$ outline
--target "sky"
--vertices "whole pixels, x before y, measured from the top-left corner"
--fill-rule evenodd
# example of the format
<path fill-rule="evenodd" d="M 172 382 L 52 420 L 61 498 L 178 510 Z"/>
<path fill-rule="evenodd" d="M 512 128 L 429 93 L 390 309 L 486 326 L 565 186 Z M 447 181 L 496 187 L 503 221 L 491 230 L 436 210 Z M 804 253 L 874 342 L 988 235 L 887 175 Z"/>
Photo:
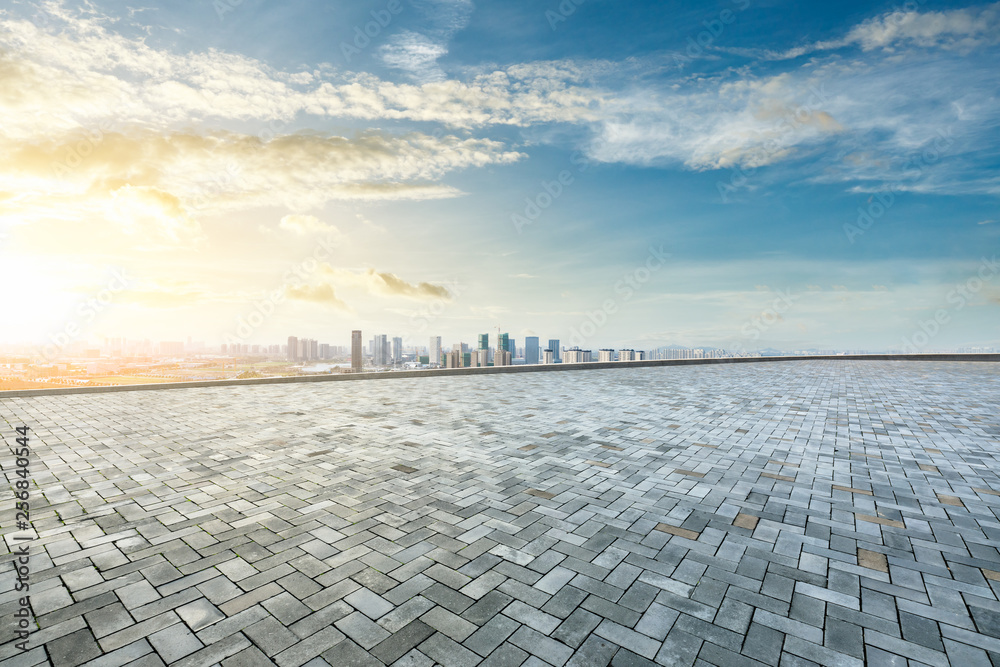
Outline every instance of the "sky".
<path fill-rule="evenodd" d="M 927 350 L 1000 345 L 1000 102 L 1000 5 L 925 1 L 812 3 L 754 0 L 622 3 L 611 0 L 405 0 L 294 2 L 219 0 L 156 7 L 110 0 L 7 3 L 0 13 L 0 277 L 5 314 L 0 323 L 0 342 L 46 344 L 115 337 L 275 344 L 292 335 L 348 346 L 353 328 L 425 345 L 432 334 L 448 345 L 501 329 L 519 341 L 532 335 L 586 348 L 678 345 L 728 348 Z"/>

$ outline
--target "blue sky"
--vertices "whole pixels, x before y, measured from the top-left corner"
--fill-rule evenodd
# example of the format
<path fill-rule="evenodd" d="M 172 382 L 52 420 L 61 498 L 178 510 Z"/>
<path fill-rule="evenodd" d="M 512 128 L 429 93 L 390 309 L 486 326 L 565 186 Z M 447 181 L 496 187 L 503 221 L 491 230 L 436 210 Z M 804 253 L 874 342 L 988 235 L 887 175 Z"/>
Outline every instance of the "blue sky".
<path fill-rule="evenodd" d="M 7 305 L 34 311 L 31 326 L 7 324 L 0 339 L 45 341 L 79 323 L 78 339 L 108 336 L 275 342 L 294 334 L 345 345 L 353 327 L 424 343 L 430 334 L 458 343 L 501 325 L 515 337 L 572 338 L 583 347 L 705 345 L 735 348 L 945 349 L 961 345 L 1000 345 L 1000 276 L 988 268 L 1000 242 L 998 127 L 1000 5 L 933 2 L 815 4 L 745 0 L 712 3 L 411 1 L 294 3 L 217 1 L 148 9 L 121 2 L 14 4 L 0 18 L 3 135 L 0 212 L 5 285 L 20 284 Z M 103 291 L 114 267 L 132 277 L 97 316 L 80 323 L 82 303 Z M 622 290 L 620 281 L 645 267 L 651 248 L 671 256 L 634 290 Z M 274 308 L 244 327 L 258 303 L 274 297 Z M 323 255 L 311 270 L 292 271 L 316 255 Z M 368 43 L 353 40 L 367 27 Z"/>

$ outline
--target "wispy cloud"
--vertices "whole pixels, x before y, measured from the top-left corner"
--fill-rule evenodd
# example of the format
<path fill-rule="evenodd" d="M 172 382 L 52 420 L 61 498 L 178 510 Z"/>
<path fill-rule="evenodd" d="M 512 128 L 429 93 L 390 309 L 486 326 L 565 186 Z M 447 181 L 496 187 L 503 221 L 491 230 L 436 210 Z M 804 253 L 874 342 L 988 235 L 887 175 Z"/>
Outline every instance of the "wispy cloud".
<path fill-rule="evenodd" d="M 320 221 L 316 216 L 297 214 L 291 214 L 283 217 L 278 225 L 280 229 L 300 235 L 314 234 L 316 233 L 331 234 L 339 236 L 339 229 L 335 226 Z"/>
<path fill-rule="evenodd" d="M 8 136 L 34 136 L 47 130 L 95 126 L 100 120 L 166 126 L 195 123 L 208 119 L 290 123 L 299 114 L 341 118 L 431 121 L 464 128 L 501 124 L 522 125 L 538 122 L 595 120 L 603 98 L 599 92 L 571 84 L 560 72 L 518 68 L 480 73 L 467 81 L 440 77 L 434 61 L 444 53 L 442 41 L 464 23 L 459 9 L 432 37 L 403 32 L 392 46 L 397 65 L 427 74 L 416 84 L 393 83 L 368 74 L 332 70 L 328 66 L 294 72 L 278 70 L 250 57 L 213 50 L 179 54 L 151 47 L 144 41 L 117 34 L 98 19 L 61 13 L 56 25 L 40 26 L 26 20 L 0 19 L 0 111 L 9 119 L 4 128 Z M 430 4 L 459 8 L 472 6 L 469 2 L 437 0 Z"/>
<path fill-rule="evenodd" d="M 449 172 L 463 168 L 515 162 L 523 156 L 494 141 L 409 134 L 402 137 L 370 132 L 351 138 L 298 133 L 264 141 L 256 137 L 231 133 L 200 134 L 179 132 L 165 134 L 144 130 L 133 130 L 126 133 L 108 133 L 84 141 L 78 133 L 54 134 L 40 141 L 0 139 L 0 192 L 18 193 L 17 197 L 0 200 L 0 216 L 18 216 L 24 223 L 39 218 L 61 218 L 72 221 L 94 216 L 121 221 L 122 230 L 176 243 L 199 237 L 198 215 L 273 206 L 304 212 L 335 200 L 421 200 L 459 196 L 457 189 L 435 182 Z M 319 230 L 323 225 L 300 216 L 284 221 L 282 228 L 298 233 Z"/>
<path fill-rule="evenodd" d="M 981 46 L 1000 42 L 1000 2 L 985 6 L 926 12 L 897 10 L 869 19 L 854 27 L 842 38 L 816 42 L 782 51 L 744 50 L 744 54 L 775 60 L 791 59 L 812 53 L 857 46 L 864 51 L 882 50 L 893 51 L 904 47 L 937 48 L 965 52 Z"/>
<path fill-rule="evenodd" d="M 448 45 L 453 36 L 468 25 L 475 7 L 471 0 L 409 0 L 413 7 L 420 15 L 424 26 L 420 31 L 408 30 L 391 37 L 386 45 L 380 48 L 380 55 L 384 65 L 405 71 L 418 82 L 442 81 L 448 77 L 437 61 L 448 54 Z"/>
<path fill-rule="evenodd" d="M 401 297 L 422 301 L 438 299 L 449 302 L 453 297 L 446 287 L 426 282 L 412 283 L 390 272 L 380 272 L 371 268 L 361 271 L 338 268 L 324 263 L 320 268 L 321 274 L 333 282 L 346 287 L 360 288 L 368 295 L 386 297 Z"/>
<path fill-rule="evenodd" d="M 286 286 L 285 292 L 285 296 L 291 300 L 302 301 L 319 304 L 343 310 L 347 310 L 347 304 L 340 300 L 337 296 L 333 287 L 328 284 L 323 284 L 314 286 L 309 285 L 291 286 Z"/>

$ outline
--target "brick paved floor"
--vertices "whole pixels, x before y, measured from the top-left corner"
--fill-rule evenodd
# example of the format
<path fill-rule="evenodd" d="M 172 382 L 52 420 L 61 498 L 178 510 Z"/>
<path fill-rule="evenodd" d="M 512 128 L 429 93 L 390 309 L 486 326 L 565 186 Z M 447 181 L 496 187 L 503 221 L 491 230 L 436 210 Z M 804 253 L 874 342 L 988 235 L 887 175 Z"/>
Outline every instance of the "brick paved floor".
<path fill-rule="evenodd" d="M 0 665 L 330 665 L 483 666 L 798 665 L 987 665 L 1000 663 L 1000 462 L 1000 381 L 996 364 L 824 361 L 759 365 L 705 366 L 77 395 L 0 400 L 5 443 L 13 448 L 13 427 L 25 422 L 34 429 L 32 603 L 38 626 L 27 654 L 15 649 L 11 623 L 18 599 L 9 552 L 0 566 Z M 0 526 L 10 550 L 15 509 L 9 493 L 0 508 Z M 10 480 L 11 454 L 1 461 Z"/>

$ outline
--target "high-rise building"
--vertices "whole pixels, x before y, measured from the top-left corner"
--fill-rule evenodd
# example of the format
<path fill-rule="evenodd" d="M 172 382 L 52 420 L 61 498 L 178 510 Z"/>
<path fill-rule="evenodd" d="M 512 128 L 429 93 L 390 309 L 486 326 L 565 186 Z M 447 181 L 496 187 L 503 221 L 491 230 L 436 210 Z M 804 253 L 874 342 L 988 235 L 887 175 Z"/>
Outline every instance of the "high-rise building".
<path fill-rule="evenodd" d="M 509 334 L 505 333 L 498 333 L 497 347 L 494 356 L 494 366 L 507 366 L 512 365 L 512 355 L 510 351 L 510 345 Z"/>
<path fill-rule="evenodd" d="M 403 347 L 402 337 L 394 337 L 392 340 L 392 365 L 399 365 L 402 363 Z"/>
<path fill-rule="evenodd" d="M 554 363 L 554 357 L 552 349 L 547 349 L 543 351 L 543 355 L 542 364 L 550 365 Z"/>
<path fill-rule="evenodd" d="M 475 361 L 474 366 L 483 367 L 487 367 L 489 363 L 489 349 L 480 349 L 472 352 L 472 357 Z"/>
<path fill-rule="evenodd" d="M 600 349 L 599 352 L 599 362 L 610 362 L 614 360 L 615 353 L 613 349 Z"/>
<path fill-rule="evenodd" d="M 553 354 L 553 363 L 561 363 L 560 345 L 560 341 L 557 339 L 549 339 L 547 349 L 552 350 Z"/>
<path fill-rule="evenodd" d="M 539 363 L 539 337 L 525 337 L 525 352 L 524 356 L 526 364 L 533 365 Z"/>
<path fill-rule="evenodd" d="M 298 342 L 298 338 L 294 336 L 290 336 L 287 343 L 288 357 L 287 355 L 288 360 L 293 362 L 298 360 L 298 353 L 299 347 Z"/>
<path fill-rule="evenodd" d="M 637 360 L 636 350 L 632 349 L 623 349 L 619 351 L 618 357 L 618 361 L 633 361 Z"/>
<path fill-rule="evenodd" d="M 359 329 L 352 331 L 352 338 L 351 367 L 353 372 L 361 372 L 362 368 L 362 333 Z"/>
<path fill-rule="evenodd" d="M 378 367 L 390 364 L 389 357 L 389 346 L 387 340 L 387 336 L 384 334 L 374 336 L 372 348 L 373 350 L 373 364 Z"/>
<path fill-rule="evenodd" d="M 430 337 L 429 350 L 429 365 L 434 366 L 439 366 L 441 363 L 441 336 Z"/>
<path fill-rule="evenodd" d="M 485 350 L 489 348 L 489 334 L 478 334 L 478 350 Z"/>

